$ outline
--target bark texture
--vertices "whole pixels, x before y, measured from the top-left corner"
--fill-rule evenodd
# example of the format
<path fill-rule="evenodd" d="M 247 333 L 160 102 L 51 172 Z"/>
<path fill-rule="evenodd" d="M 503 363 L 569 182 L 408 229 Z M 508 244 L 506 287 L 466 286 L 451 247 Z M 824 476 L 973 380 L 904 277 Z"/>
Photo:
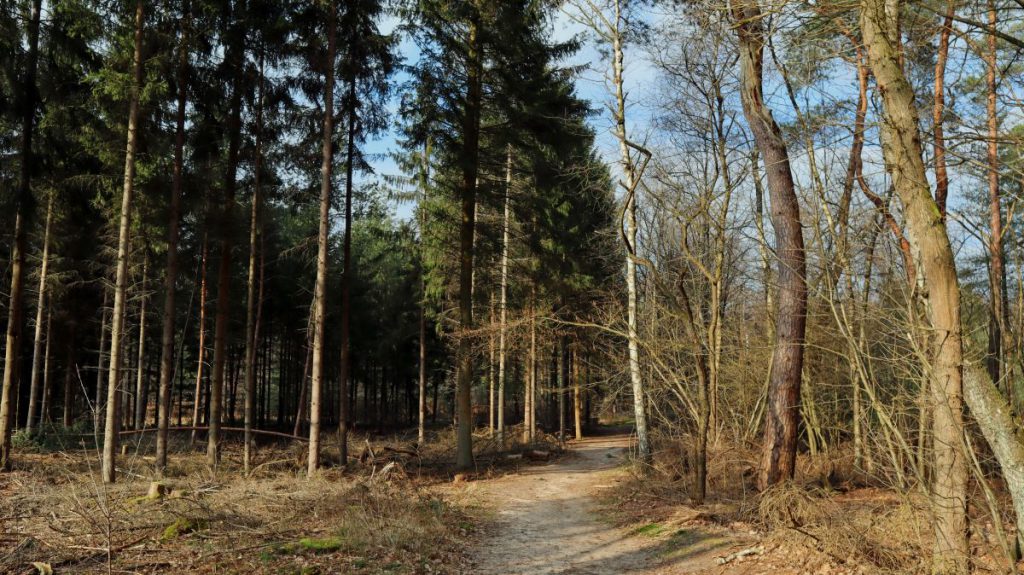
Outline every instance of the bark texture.
<path fill-rule="evenodd" d="M 860 18 L 864 42 L 883 102 L 883 120 L 881 130 L 884 157 L 902 206 L 910 243 L 919 259 L 932 335 L 932 363 L 930 373 L 934 467 L 932 498 L 934 513 L 934 548 L 932 571 L 937 574 L 959 574 L 967 572 L 969 559 L 966 507 L 967 465 L 963 450 L 962 377 L 962 348 L 959 287 L 953 254 L 941 212 L 932 195 L 926 178 L 919 125 L 913 90 L 906 78 L 900 60 L 900 41 L 897 27 L 899 3 L 889 3 L 885 0 L 860 0 Z"/>
<path fill-rule="evenodd" d="M 327 3 L 327 46 L 325 71 L 320 203 L 318 242 L 312 323 L 313 331 L 312 346 L 310 424 L 307 474 L 312 476 L 320 465 L 320 445 L 324 364 L 323 366 L 327 265 L 328 253 L 329 217 L 333 160 L 333 130 L 334 78 L 336 43 L 336 16 L 335 5 L 332 1 Z"/>
<path fill-rule="evenodd" d="M 763 15 L 756 0 L 735 0 L 730 4 L 739 40 L 741 87 L 741 94 L 744 113 L 765 166 L 771 207 L 771 220 L 775 231 L 778 281 L 774 353 L 770 372 L 763 453 L 758 483 L 762 490 L 794 475 L 800 416 L 800 390 L 802 374 L 807 303 L 806 269 L 804 243 L 799 207 L 786 145 L 780 130 L 764 100 L 763 87 L 763 55 L 765 36 L 762 20 Z"/>
<path fill-rule="evenodd" d="M 102 480 L 106 483 L 113 483 L 116 479 L 115 461 L 120 421 L 119 414 L 121 369 L 122 365 L 122 344 L 128 277 L 128 252 L 135 169 L 135 153 L 137 142 L 137 128 L 139 112 L 139 97 L 142 80 L 142 37 L 144 17 L 144 3 L 140 1 L 135 5 L 134 30 L 133 78 L 130 97 L 125 166 L 121 208 L 113 311 L 110 344 L 110 358 L 107 387 L 107 407 L 105 420 L 102 462 Z"/>

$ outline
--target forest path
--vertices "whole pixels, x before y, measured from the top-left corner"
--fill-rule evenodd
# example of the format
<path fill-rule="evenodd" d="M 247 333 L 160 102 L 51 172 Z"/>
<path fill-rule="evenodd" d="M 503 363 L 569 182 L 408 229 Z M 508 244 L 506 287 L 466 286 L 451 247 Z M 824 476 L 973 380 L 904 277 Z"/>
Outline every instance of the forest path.
<path fill-rule="evenodd" d="M 544 466 L 524 466 L 518 474 L 466 484 L 465 493 L 494 512 L 494 521 L 485 538 L 470 554 L 476 560 L 462 572 L 490 575 L 542 574 L 547 575 L 679 574 L 700 572 L 715 565 L 714 558 L 726 543 L 719 536 L 698 531 L 687 532 L 668 546 L 663 538 L 654 538 L 616 527 L 600 516 L 595 496 L 601 489 L 610 487 L 625 475 L 624 465 L 630 438 L 625 434 L 574 441 L 567 456 Z"/>

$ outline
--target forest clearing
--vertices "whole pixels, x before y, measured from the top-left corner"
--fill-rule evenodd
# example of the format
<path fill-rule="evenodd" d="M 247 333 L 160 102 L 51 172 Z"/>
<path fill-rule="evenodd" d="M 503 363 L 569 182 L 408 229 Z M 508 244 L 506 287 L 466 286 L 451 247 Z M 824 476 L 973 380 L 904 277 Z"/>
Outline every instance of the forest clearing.
<path fill-rule="evenodd" d="M 1024 193 L 1024 0 L 0 0 L 0 350 L 0 573 L 263 573 L 840 574 L 957 575 L 1024 572 L 1024 243 L 1019 215 Z"/>

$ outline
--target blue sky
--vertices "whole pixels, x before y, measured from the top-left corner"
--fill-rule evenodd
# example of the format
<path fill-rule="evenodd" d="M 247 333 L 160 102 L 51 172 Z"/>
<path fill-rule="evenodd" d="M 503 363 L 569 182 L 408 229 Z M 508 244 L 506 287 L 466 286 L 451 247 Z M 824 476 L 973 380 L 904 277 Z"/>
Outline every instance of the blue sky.
<path fill-rule="evenodd" d="M 597 134 L 597 144 L 600 152 L 612 166 L 616 163 L 617 152 L 617 142 L 611 132 L 611 121 L 608 113 L 609 87 L 605 79 L 608 64 L 601 56 L 596 46 L 587 42 L 580 51 L 563 63 L 568 66 L 586 66 L 586 70 L 576 80 L 577 95 L 591 102 L 591 106 L 599 112 L 590 121 Z M 644 96 L 654 91 L 655 75 L 641 48 L 627 46 L 625 57 L 626 70 L 624 75 L 627 98 L 631 102 L 629 114 L 632 133 L 644 134 L 647 129 L 651 113 L 636 103 L 646 100 Z M 361 175 L 359 183 L 368 183 L 382 176 L 399 174 L 397 166 L 387 155 L 397 149 L 398 125 L 402 120 L 396 115 L 400 93 L 396 91 L 390 104 L 392 115 L 392 129 L 366 144 L 366 151 L 371 157 L 374 173 Z M 551 34 L 556 41 L 568 39 L 584 31 L 582 27 L 560 11 L 551 26 Z M 403 39 L 399 46 L 399 52 L 405 63 L 414 63 L 419 55 L 415 45 L 407 39 Z M 393 32 L 400 22 L 396 17 L 388 17 L 381 24 L 381 32 L 388 33 Z M 394 206 L 397 217 L 404 219 L 411 217 L 413 206 L 408 204 Z M 401 75 L 395 79 L 399 85 L 407 79 Z"/>

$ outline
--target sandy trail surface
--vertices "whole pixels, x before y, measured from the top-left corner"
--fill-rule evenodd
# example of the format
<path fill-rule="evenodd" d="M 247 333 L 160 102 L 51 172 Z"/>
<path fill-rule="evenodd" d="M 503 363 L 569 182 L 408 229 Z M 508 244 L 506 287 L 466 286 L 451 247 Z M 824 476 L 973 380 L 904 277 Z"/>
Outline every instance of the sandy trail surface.
<path fill-rule="evenodd" d="M 627 435 L 613 435 L 574 442 L 568 455 L 552 463 L 540 466 L 524 466 L 519 473 L 494 480 L 471 482 L 465 486 L 466 493 L 493 511 L 494 521 L 478 548 L 471 551 L 474 563 L 465 567 L 463 572 L 490 575 L 538 574 L 590 575 L 695 573 L 714 566 L 714 554 L 729 543 L 712 534 L 696 531 L 675 537 L 671 548 L 667 548 L 665 539 L 649 537 L 639 532 L 617 528 L 600 515 L 595 495 L 622 478 L 629 440 Z"/>

